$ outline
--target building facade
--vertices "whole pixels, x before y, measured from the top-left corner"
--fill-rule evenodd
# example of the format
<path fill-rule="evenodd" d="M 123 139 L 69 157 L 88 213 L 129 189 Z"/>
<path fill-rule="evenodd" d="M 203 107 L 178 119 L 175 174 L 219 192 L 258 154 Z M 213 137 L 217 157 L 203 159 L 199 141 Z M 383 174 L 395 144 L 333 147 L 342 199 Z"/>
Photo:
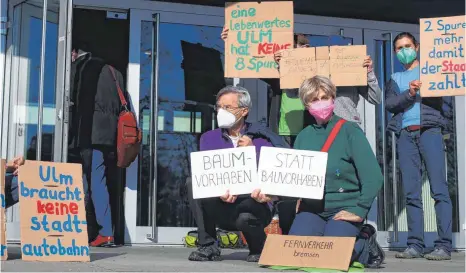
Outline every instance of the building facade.
<path fill-rule="evenodd" d="M 139 0 L 0 0 L 2 24 L 0 64 L 0 153 L 3 159 L 25 154 L 28 159 L 65 162 L 69 159 L 67 143 L 70 54 L 72 39 L 82 40 L 92 54 L 104 59 L 123 73 L 133 109 L 143 130 L 143 144 L 138 158 L 127 170 L 122 170 L 119 179 L 123 186 L 115 186 L 118 197 L 114 219 L 122 239 L 129 244 L 182 244 L 182 238 L 194 225 L 184 186 L 190 174 L 189 153 L 198 149 L 199 135 L 215 127 L 214 95 L 219 85 L 234 84 L 246 87 L 251 93 L 254 104 L 248 120 L 267 123 L 268 103 L 268 85 L 260 80 L 223 77 L 224 42 L 219 38 L 224 22 L 224 9 L 219 7 Z M 378 241 L 385 247 L 401 248 L 406 244 L 407 230 L 406 214 L 396 151 L 396 138 L 384 130 L 390 116 L 384 109 L 384 103 L 374 106 L 361 98 L 358 107 L 362 120 L 361 124 L 382 168 L 385 179 L 383 190 L 373 205 L 368 221 L 378 227 Z M 295 14 L 295 32 L 307 35 L 312 46 L 339 45 L 366 45 L 382 88 L 392 73 L 402 69 L 394 54 L 391 41 L 400 32 L 409 31 L 419 38 L 419 25 Z M 447 176 L 454 209 L 453 227 L 455 248 L 465 249 L 465 217 L 465 97 L 446 98 L 450 117 L 449 127 L 445 134 Z M 431 247 L 436 237 L 436 219 L 427 176 L 425 176 L 423 190 L 425 213 L 426 244 Z M 10 241 L 19 241 L 19 206 L 7 210 L 7 236 Z"/>

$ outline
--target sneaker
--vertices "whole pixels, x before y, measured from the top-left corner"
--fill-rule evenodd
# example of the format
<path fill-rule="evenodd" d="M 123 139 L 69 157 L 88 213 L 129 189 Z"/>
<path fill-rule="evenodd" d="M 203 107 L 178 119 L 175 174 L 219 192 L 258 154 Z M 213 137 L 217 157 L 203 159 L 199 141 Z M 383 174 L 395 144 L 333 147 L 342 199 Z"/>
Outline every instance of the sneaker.
<path fill-rule="evenodd" d="M 114 245 L 114 237 L 112 236 L 103 236 L 99 234 L 90 244 L 91 247 L 109 247 Z"/>
<path fill-rule="evenodd" d="M 411 247 L 407 247 L 403 252 L 399 253 L 396 254 L 396 258 L 405 259 L 423 258 L 423 254 Z"/>
<path fill-rule="evenodd" d="M 188 260 L 193 261 L 221 261 L 221 252 L 219 248 L 213 245 L 209 245 L 207 246 L 200 246 L 197 250 L 192 252 L 188 258 Z"/>
<path fill-rule="evenodd" d="M 255 262 L 255 263 L 259 262 L 260 258 L 261 255 L 259 254 L 249 254 L 246 260 L 248 262 Z"/>
<path fill-rule="evenodd" d="M 451 260 L 451 254 L 441 248 L 436 248 L 435 250 L 430 253 L 425 255 L 424 257 L 429 260 L 441 261 L 442 260 Z"/>

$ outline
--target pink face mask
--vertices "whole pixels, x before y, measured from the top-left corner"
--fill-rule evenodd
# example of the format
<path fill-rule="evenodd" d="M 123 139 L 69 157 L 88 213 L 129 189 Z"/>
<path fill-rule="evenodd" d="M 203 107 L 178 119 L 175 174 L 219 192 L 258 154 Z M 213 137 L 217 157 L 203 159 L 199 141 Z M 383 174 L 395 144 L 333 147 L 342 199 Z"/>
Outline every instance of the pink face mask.
<path fill-rule="evenodd" d="M 319 124 L 325 123 L 329 121 L 333 113 L 334 107 L 334 101 L 332 100 L 322 100 L 320 101 L 312 102 L 308 109 L 309 113 L 314 117 Z"/>

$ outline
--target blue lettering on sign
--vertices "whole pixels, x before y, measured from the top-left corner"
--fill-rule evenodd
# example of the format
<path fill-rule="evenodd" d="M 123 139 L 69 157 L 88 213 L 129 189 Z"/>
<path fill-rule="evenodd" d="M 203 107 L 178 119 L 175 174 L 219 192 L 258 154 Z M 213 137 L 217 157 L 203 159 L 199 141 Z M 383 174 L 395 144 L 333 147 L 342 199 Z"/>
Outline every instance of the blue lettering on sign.
<path fill-rule="evenodd" d="M 437 22 L 438 26 L 437 30 L 442 31 L 444 35 L 445 34 L 449 33 L 450 30 L 462 29 L 466 29 L 466 22 L 450 24 L 447 23 L 445 24 L 443 19 L 439 19 Z"/>
<path fill-rule="evenodd" d="M 0 245 L 0 253 L 2 257 L 5 256 L 7 250 L 7 246 L 5 245 Z"/>
<path fill-rule="evenodd" d="M 43 165 L 39 166 L 39 175 L 41 179 L 44 183 L 50 181 L 50 176 L 52 176 L 53 182 L 58 183 L 62 185 L 73 185 L 73 180 L 72 176 L 68 175 L 60 174 L 58 179 L 56 176 L 56 167 L 54 167 L 47 166 L 47 171 L 45 177 L 44 174 Z"/>
<path fill-rule="evenodd" d="M 39 197 L 40 199 L 47 200 L 47 199 L 63 201 L 67 201 L 71 200 L 76 201 L 81 201 L 82 199 L 81 193 L 82 194 L 81 190 L 77 187 L 72 190 L 68 187 L 64 190 L 49 189 L 43 188 L 41 189 L 29 188 L 23 183 L 25 182 L 20 182 L 20 192 L 21 196 L 30 198 Z"/>
<path fill-rule="evenodd" d="M 57 240 L 57 245 L 53 244 L 51 245 L 47 243 L 47 239 L 45 237 L 40 245 L 24 244 L 22 247 L 22 251 L 23 255 L 30 256 L 40 256 L 38 257 L 55 255 L 64 256 L 89 256 L 89 246 L 77 246 L 75 238 L 72 241 L 71 246 L 66 247 L 62 245 L 62 243 L 60 239 Z"/>
<path fill-rule="evenodd" d="M 54 221 L 50 224 L 48 220 L 48 214 L 42 216 L 42 221 L 39 221 L 38 216 L 31 217 L 31 230 L 38 231 L 42 229 L 46 232 L 50 232 L 50 230 L 58 232 L 67 232 L 71 233 L 73 232 L 80 233 L 83 231 L 80 226 L 83 225 L 87 225 L 87 222 L 79 220 L 78 215 L 73 215 L 73 219 L 71 215 L 67 215 L 67 219 L 63 221 L 57 220 Z"/>
<path fill-rule="evenodd" d="M 429 82 L 429 86 L 428 90 L 433 91 L 438 90 L 457 89 L 462 88 L 466 88 L 466 77 L 464 71 L 461 75 L 461 78 L 459 78 L 459 75 L 455 74 L 444 74 L 445 77 L 443 81 L 439 82 Z"/>

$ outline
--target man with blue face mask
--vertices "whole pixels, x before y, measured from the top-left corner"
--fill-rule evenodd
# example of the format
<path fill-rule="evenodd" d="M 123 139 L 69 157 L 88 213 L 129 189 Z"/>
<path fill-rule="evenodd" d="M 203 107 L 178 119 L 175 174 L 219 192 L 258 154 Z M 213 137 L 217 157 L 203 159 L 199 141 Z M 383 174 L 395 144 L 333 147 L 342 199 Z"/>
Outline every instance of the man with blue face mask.
<path fill-rule="evenodd" d="M 398 139 L 397 145 L 399 162 L 402 178 L 403 191 L 406 199 L 406 205 L 408 224 L 408 246 L 404 252 L 398 253 L 395 257 L 407 259 L 424 257 L 430 260 L 450 260 L 452 245 L 452 205 L 446 179 L 445 155 L 442 131 L 445 127 L 447 121 L 443 115 L 443 98 L 421 98 L 418 92 L 423 84 L 419 81 L 420 69 L 417 54 L 419 46 L 414 36 L 405 32 L 396 36 L 393 43 L 397 58 L 405 66 L 405 71 L 393 74 L 385 90 L 386 101 L 385 108 L 395 116 L 390 120 L 387 130 L 395 132 Z M 421 194 L 422 190 L 422 167 L 424 161 L 431 186 L 432 197 L 435 201 L 438 237 L 435 241 L 435 247 L 434 251 L 424 256 L 424 226 L 423 207 Z"/>
<path fill-rule="evenodd" d="M 271 199 L 258 197 L 253 198 L 249 195 L 232 196 L 227 192 L 219 198 L 193 199 L 192 182 L 188 181 L 188 196 L 191 208 L 198 227 L 198 238 L 199 248 L 188 257 L 190 261 L 216 261 L 221 259 L 220 252 L 216 240 L 216 227 L 232 231 L 238 230 L 242 232 L 248 244 L 249 250 L 248 262 L 258 262 L 265 242 L 266 236 L 264 229 L 270 223 L 272 218 L 270 205 Z M 259 160 L 260 150 L 262 146 L 270 146 L 290 148 L 281 138 L 262 125 L 247 123 L 246 119 L 252 104 L 249 92 L 244 88 L 237 86 L 228 86 L 218 91 L 216 105 L 218 129 L 208 131 L 201 136 L 199 151 L 205 151 L 241 147 L 252 146 L 256 147 L 257 160 Z"/>

